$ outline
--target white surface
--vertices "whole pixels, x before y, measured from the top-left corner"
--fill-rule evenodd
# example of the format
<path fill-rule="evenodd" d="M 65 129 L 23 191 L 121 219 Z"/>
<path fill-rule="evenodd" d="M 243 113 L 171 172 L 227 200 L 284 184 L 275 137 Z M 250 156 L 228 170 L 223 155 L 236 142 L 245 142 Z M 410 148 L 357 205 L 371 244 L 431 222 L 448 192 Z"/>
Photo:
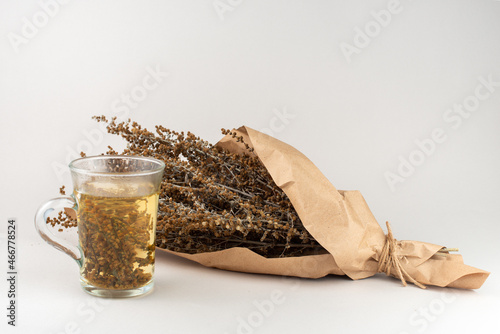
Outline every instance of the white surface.
<path fill-rule="evenodd" d="M 8 217 L 18 218 L 19 242 L 18 328 L 7 327 L 4 306 L 0 314 L 2 333 L 239 333 L 460 333 L 475 330 L 480 323 L 484 332 L 499 332 L 500 299 L 499 269 L 500 169 L 500 87 L 496 87 L 459 126 L 457 118 L 445 120 L 448 108 L 472 99 L 481 77 L 500 82 L 500 1 L 402 1 L 390 21 L 349 63 L 341 50 L 341 42 L 353 44 L 356 28 L 365 29 L 375 22 L 370 12 L 388 8 L 388 1 L 222 1 L 233 8 L 219 16 L 211 1 L 68 1 L 16 51 L 8 39 L 13 33 L 21 36 L 25 18 L 42 17 L 39 2 L 5 0 L 0 3 L 0 149 L 0 204 L 1 238 L 0 267 L 6 268 L 5 226 Z M 101 114 L 113 116 L 115 111 L 149 127 L 159 123 L 176 130 L 189 130 L 213 142 L 220 137 L 219 129 L 246 125 L 269 132 L 305 153 L 339 189 L 360 189 L 380 223 L 390 219 L 396 238 L 420 240 L 460 248 L 466 263 L 493 272 L 482 288 L 476 291 L 429 288 L 426 292 L 413 287 L 402 288 L 397 281 L 380 276 L 356 282 L 340 277 L 306 280 L 226 272 L 206 268 L 166 254 L 158 254 L 155 292 L 143 298 L 105 301 L 85 295 L 79 287 L 77 266 L 68 257 L 43 242 L 33 227 L 34 210 L 46 199 L 57 196 L 61 183 L 71 189 L 68 171 L 56 172 L 52 166 L 61 166 L 83 147 L 92 155 L 105 151 L 107 143 L 122 143 L 111 135 L 85 147 L 86 133 L 98 128 L 89 117 Z M 414 141 L 428 139 L 437 127 L 447 138 L 392 192 L 383 174 L 397 171 L 400 156 L 406 159 L 419 148 Z M 120 100 L 123 94 L 140 93 L 145 78 L 149 88 L 144 99 L 128 110 Z M 262 316 L 256 304 L 268 301 L 282 293 L 270 311 Z M 5 279 L 0 280 L 0 305 L 7 305 Z M 159 76 L 157 85 L 147 77 L 156 68 L 170 76 Z M 257 326 L 244 329 L 237 327 L 248 320 Z M 293 114 L 283 121 L 276 114 Z"/>

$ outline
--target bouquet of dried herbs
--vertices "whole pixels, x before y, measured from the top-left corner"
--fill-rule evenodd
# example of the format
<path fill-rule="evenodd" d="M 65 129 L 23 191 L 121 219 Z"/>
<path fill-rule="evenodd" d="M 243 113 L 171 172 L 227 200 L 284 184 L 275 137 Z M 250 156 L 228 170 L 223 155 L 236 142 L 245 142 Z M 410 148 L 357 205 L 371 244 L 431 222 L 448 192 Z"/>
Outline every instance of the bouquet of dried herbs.
<path fill-rule="evenodd" d="M 108 132 L 123 137 L 127 143 L 126 149 L 119 154 L 146 156 L 164 161 L 166 166 L 160 195 L 156 239 L 156 247 L 207 266 L 236 271 L 316 278 L 331 274 L 348 276 L 353 279 L 362 279 L 381 272 L 399 279 L 405 284 L 409 281 L 419 286 L 430 285 L 466 288 L 479 288 L 489 276 L 488 272 L 465 265 L 460 255 L 449 253 L 455 249 L 417 241 L 399 241 L 394 238 L 389 223 L 386 235 L 374 217 L 360 192 L 337 190 L 307 157 L 292 147 L 276 139 L 247 127 L 242 127 L 236 130 L 221 130 L 225 136 L 214 146 L 189 132 L 176 132 L 157 125 L 153 133 L 131 121 L 121 122 L 98 115 L 97 122 L 106 122 Z M 61 217 L 51 220 L 51 224 L 75 225 L 74 221 Z M 106 154 L 118 154 L 112 147 Z"/>
<path fill-rule="evenodd" d="M 297 256 L 324 250 L 304 227 L 298 215 L 286 194 L 276 185 L 268 171 L 241 136 L 229 130 L 222 129 L 222 133 L 229 136 L 246 148 L 243 154 L 231 153 L 226 149 L 212 145 L 191 133 L 177 132 L 167 129 L 162 126 L 156 126 L 154 133 L 131 121 L 116 123 L 116 119 L 107 120 L 104 116 L 94 117 L 98 122 L 106 122 L 109 133 L 120 135 L 127 141 L 127 148 L 120 154 L 129 155 L 148 156 L 164 161 L 166 166 L 160 195 L 158 215 L 156 245 L 160 248 L 191 254 L 217 251 L 235 247 L 244 247 L 266 257 Z M 108 154 L 119 154 L 110 147 Z"/>

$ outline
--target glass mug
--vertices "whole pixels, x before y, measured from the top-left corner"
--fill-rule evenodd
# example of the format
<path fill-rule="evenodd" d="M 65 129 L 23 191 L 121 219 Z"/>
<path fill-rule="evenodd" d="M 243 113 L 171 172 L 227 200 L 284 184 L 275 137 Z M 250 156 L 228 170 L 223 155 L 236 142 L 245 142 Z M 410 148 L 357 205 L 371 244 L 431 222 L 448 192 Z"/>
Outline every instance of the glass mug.
<path fill-rule="evenodd" d="M 56 248 L 70 255 L 79 264 L 81 285 L 85 292 L 102 297 L 129 297 L 142 295 L 152 290 L 154 284 L 153 280 L 155 253 L 155 235 L 159 193 L 165 164 L 159 160 L 151 158 L 131 156 L 117 156 L 103 155 L 74 160 L 69 164 L 74 190 L 71 197 L 61 197 L 49 200 L 38 209 L 35 219 L 36 229 L 43 239 Z M 78 230 L 78 246 L 55 236 L 50 230 L 46 221 L 51 211 L 70 207 L 76 211 Z"/>

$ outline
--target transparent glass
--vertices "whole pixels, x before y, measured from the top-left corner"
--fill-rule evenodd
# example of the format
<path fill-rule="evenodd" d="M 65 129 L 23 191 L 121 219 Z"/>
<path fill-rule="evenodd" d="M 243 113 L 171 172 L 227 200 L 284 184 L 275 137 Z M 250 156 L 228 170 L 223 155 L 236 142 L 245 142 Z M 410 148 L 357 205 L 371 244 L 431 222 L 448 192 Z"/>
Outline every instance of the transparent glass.
<path fill-rule="evenodd" d="M 70 255 L 79 264 L 81 285 L 85 292 L 102 297 L 128 297 L 142 295 L 151 291 L 154 285 L 155 235 L 159 192 L 165 165 L 162 161 L 150 158 L 131 156 L 103 156 L 80 158 L 69 163 L 73 184 L 73 192 L 71 196 L 55 198 L 48 201 L 39 208 L 35 217 L 35 226 L 42 238 L 56 248 Z M 75 209 L 78 228 L 78 246 L 54 235 L 45 220 L 53 210 L 62 210 L 66 208 Z"/>

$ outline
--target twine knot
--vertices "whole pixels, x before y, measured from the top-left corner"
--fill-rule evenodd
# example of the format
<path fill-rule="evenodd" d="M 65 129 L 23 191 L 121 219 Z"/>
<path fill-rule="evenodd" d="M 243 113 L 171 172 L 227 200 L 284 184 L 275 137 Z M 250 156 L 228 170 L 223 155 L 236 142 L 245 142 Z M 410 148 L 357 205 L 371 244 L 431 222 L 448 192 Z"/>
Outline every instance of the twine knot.
<path fill-rule="evenodd" d="M 423 289 L 427 288 L 425 286 L 417 281 L 404 269 L 398 256 L 396 250 L 396 239 L 394 238 L 390 224 L 386 222 L 388 232 L 386 236 L 386 241 L 384 246 L 380 255 L 379 261 L 378 272 L 382 272 L 389 276 L 391 275 L 391 269 L 395 269 L 396 273 L 396 277 L 400 279 L 403 285 L 406 286 L 407 284 L 407 280 Z"/>

